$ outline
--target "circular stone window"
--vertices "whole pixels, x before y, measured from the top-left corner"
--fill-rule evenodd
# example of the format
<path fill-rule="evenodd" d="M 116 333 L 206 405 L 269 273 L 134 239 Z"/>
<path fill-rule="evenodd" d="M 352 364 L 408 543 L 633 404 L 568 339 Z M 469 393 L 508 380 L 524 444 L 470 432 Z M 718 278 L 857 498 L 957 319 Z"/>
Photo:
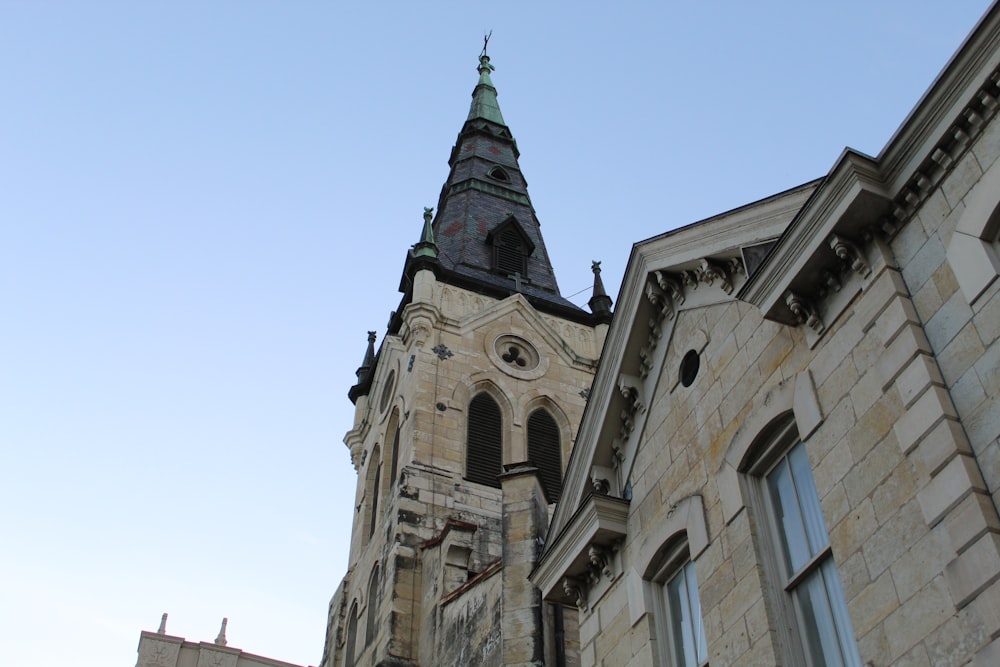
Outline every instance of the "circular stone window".
<path fill-rule="evenodd" d="M 498 337 L 494 344 L 494 349 L 501 362 L 513 370 L 520 371 L 531 371 L 539 365 L 539 356 L 534 346 L 523 339 L 514 335 L 506 334 Z"/>
<path fill-rule="evenodd" d="M 394 387 L 395 375 L 395 370 L 391 369 L 386 379 L 380 396 L 379 405 L 379 411 L 384 413 L 391 399 Z"/>
<path fill-rule="evenodd" d="M 681 384 L 685 387 L 691 386 L 696 378 L 700 367 L 700 357 L 697 351 L 692 349 L 687 352 L 682 359 L 680 365 L 680 378 Z"/>

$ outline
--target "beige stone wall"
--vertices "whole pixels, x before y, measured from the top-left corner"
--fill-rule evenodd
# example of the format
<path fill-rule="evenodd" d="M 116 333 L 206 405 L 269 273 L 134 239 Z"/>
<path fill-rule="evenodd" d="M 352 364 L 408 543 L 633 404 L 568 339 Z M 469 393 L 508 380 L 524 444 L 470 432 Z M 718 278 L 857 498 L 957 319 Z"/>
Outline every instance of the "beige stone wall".
<path fill-rule="evenodd" d="M 995 117 L 955 167 L 951 175 L 927 199 L 914 219 L 894 239 L 892 245 L 917 314 L 948 390 L 995 503 L 1000 497 L 1000 449 L 997 445 L 1000 434 L 1000 330 L 1000 284 L 996 281 L 970 303 L 969 295 L 959 288 L 956 272 L 969 269 L 962 264 L 979 263 L 983 260 L 964 252 L 949 251 L 959 222 L 966 215 L 987 217 L 993 210 L 970 209 L 970 196 L 991 168 L 1000 169 L 996 160 L 1000 154 L 1000 121 Z M 994 191 L 992 206 L 1000 200 L 1000 194 Z M 994 229 L 992 239 L 996 247 L 997 234 Z"/>
<path fill-rule="evenodd" d="M 563 464 L 567 463 L 603 340 L 604 326 L 598 330 L 539 314 L 520 294 L 499 301 L 435 281 L 428 271 L 417 275 L 414 302 L 404 310 L 401 332 L 384 340 L 369 396 L 359 399 L 355 426 L 346 437 L 359 477 L 349 574 L 343 585 L 342 616 L 330 620 L 344 629 L 352 603 L 359 602 L 358 646 L 360 664 L 371 664 L 389 657 L 421 664 L 501 664 L 503 660 L 500 607 L 501 575 L 477 578 L 503 557 L 501 490 L 465 481 L 467 405 L 476 393 L 487 390 L 502 408 L 505 465 L 527 459 L 526 418 L 535 408 L 546 407 L 559 425 Z M 364 646 L 368 578 L 377 566 L 385 583 L 377 603 L 378 633 L 368 647 Z M 512 365 L 501 360 L 495 340 L 513 340 L 538 361 L 537 367 Z M 398 478 L 391 486 L 387 450 L 391 447 L 390 414 L 398 410 L 400 431 Z M 344 634 L 328 631 L 336 644 L 325 667 L 343 664 Z M 376 532 L 369 538 L 370 509 L 377 494 Z M 455 583 L 462 577 L 476 581 L 453 599 Z M 374 469 L 381 461 L 380 489 L 373 489 Z M 465 554 L 466 571 L 450 561 Z M 392 371 L 394 378 L 385 403 L 382 396 Z M 453 528 L 454 522 L 475 527 L 470 530 Z"/>
<path fill-rule="evenodd" d="M 866 278 L 851 277 L 843 291 L 855 294 L 813 346 L 804 329 L 766 321 L 755 307 L 736 301 L 679 311 L 629 476 L 634 491 L 619 573 L 611 583 L 593 589 L 588 609 L 580 611 L 583 665 L 658 664 L 661 659 L 652 617 L 651 586 L 643 577 L 650 536 L 685 498 L 701 496 L 709 544 L 695 559 L 711 665 L 781 664 L 781 635 L 763 559 L 763 530 L 742 475 L 726 473 L 735 446 L 748 443 L 786 397 L 790 407 L 811 395 L 814 414 L 796 415 L 808 453 L 862 660 L 873 665 L 997 664 L 997 646 L 991 642 L 1000 632 L 1000 527 L 995 504 L 1000 484 L 1000 287 L 996 281 L 970 305 L 948 260 L 948 244 L 970 192 L 1000 154 L 1000 124 L 995 119 L 890 245 L 873 239 L 864 250 L 873 272 Z M 700 373 L 691 388 L 676 385 L 680 356 L 706 339 Z"/>

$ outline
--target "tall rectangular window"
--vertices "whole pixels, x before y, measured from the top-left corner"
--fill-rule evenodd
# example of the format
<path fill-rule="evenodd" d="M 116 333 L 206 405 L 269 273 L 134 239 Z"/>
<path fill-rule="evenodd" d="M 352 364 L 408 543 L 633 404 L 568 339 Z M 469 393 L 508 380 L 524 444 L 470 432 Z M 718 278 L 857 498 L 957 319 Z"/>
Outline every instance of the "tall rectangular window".
<path fill-rule="evenodd" d="M 689 561 L 664 585 L 665 607 L 668 611 L 668 623 L 670 627 L 672 652 L 675 664 L 679 667 L 697 667 L 707 662 L 707 645 L 703 624 L 694 563 Z"/>
<path fill-rule="evenodd" d="M 777 544 L 777 563 L 784 591 L 791 597 L 805 659 L 811 667 L 842 665 L 862 667 L 840 580 L 833 558 L 817 492 L 804 445 L 798 441 L 764 473 L 765 498 L 773 536 Z"/>
<path fill-rule="evenodd" d="M 707 664 L 708 654 L 699 596 L 695 565 L 689 558 L 688 546 L 686 541 L 669 550 L 653 580 L 657 583 L 657 635 L 664 640 L 660 661 L 671 667 L 699 667 Z"/>

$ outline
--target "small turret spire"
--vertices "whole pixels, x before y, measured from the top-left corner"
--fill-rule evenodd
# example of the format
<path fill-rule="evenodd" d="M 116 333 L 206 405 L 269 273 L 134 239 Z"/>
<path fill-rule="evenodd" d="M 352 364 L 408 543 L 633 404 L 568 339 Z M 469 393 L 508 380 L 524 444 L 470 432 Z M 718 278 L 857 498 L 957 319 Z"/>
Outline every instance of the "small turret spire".
<path fill-rule="evenodd" d="M 376 331 L 368 331 L 368 345 L 361 366 L 356 370 L 357 382 L 349 391 L 348 395 L 352 403 L 356 403 L 357 399 L 361 396 L 367 394 L 370 387 L 375 358 L 374 343 L 376 339 Z"/>
<path fill-rule="evenodd" d="M 438 249 L 435 242 L 432 224 L 433 208 L 425 207 L 423 215 L 424 222 L 420 241 L 414 245 L 411 251 L 411 255 L 415 258 L 424 258 L 436 260 L 438 255 Z"/>
<path fill-rule="evenodd" d="M 588 303 L 592 314 L 610 319 L 611 313 L 612 300 L 606 293 L 601 276 L 600 261 L 592 261 L 592 269 L 594 276 L 593 294 Z"/>
<path fill-rule="evenodd" d="M 356 374 L 359 383 L 363 382 L 371 370 L 374 360 L 374 343 L 376 339 L 376 331 L 368 331 L 368 344 L 361 366 L 357 369 Z"/>

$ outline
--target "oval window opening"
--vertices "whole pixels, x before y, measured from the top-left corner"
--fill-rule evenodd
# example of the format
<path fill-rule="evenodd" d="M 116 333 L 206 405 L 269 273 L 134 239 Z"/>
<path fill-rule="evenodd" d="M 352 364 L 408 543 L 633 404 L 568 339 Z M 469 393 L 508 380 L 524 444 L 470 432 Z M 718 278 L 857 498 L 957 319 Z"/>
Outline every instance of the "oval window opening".
<path fill-rule="evenodd" d="M 681 384 L 685 387 L 689 387 L 694 381 L 700 368 L 700 358 L 698 352 L 694 350 L 689 350 L 684 356 L 680 365 L 680 376 Z"/>

